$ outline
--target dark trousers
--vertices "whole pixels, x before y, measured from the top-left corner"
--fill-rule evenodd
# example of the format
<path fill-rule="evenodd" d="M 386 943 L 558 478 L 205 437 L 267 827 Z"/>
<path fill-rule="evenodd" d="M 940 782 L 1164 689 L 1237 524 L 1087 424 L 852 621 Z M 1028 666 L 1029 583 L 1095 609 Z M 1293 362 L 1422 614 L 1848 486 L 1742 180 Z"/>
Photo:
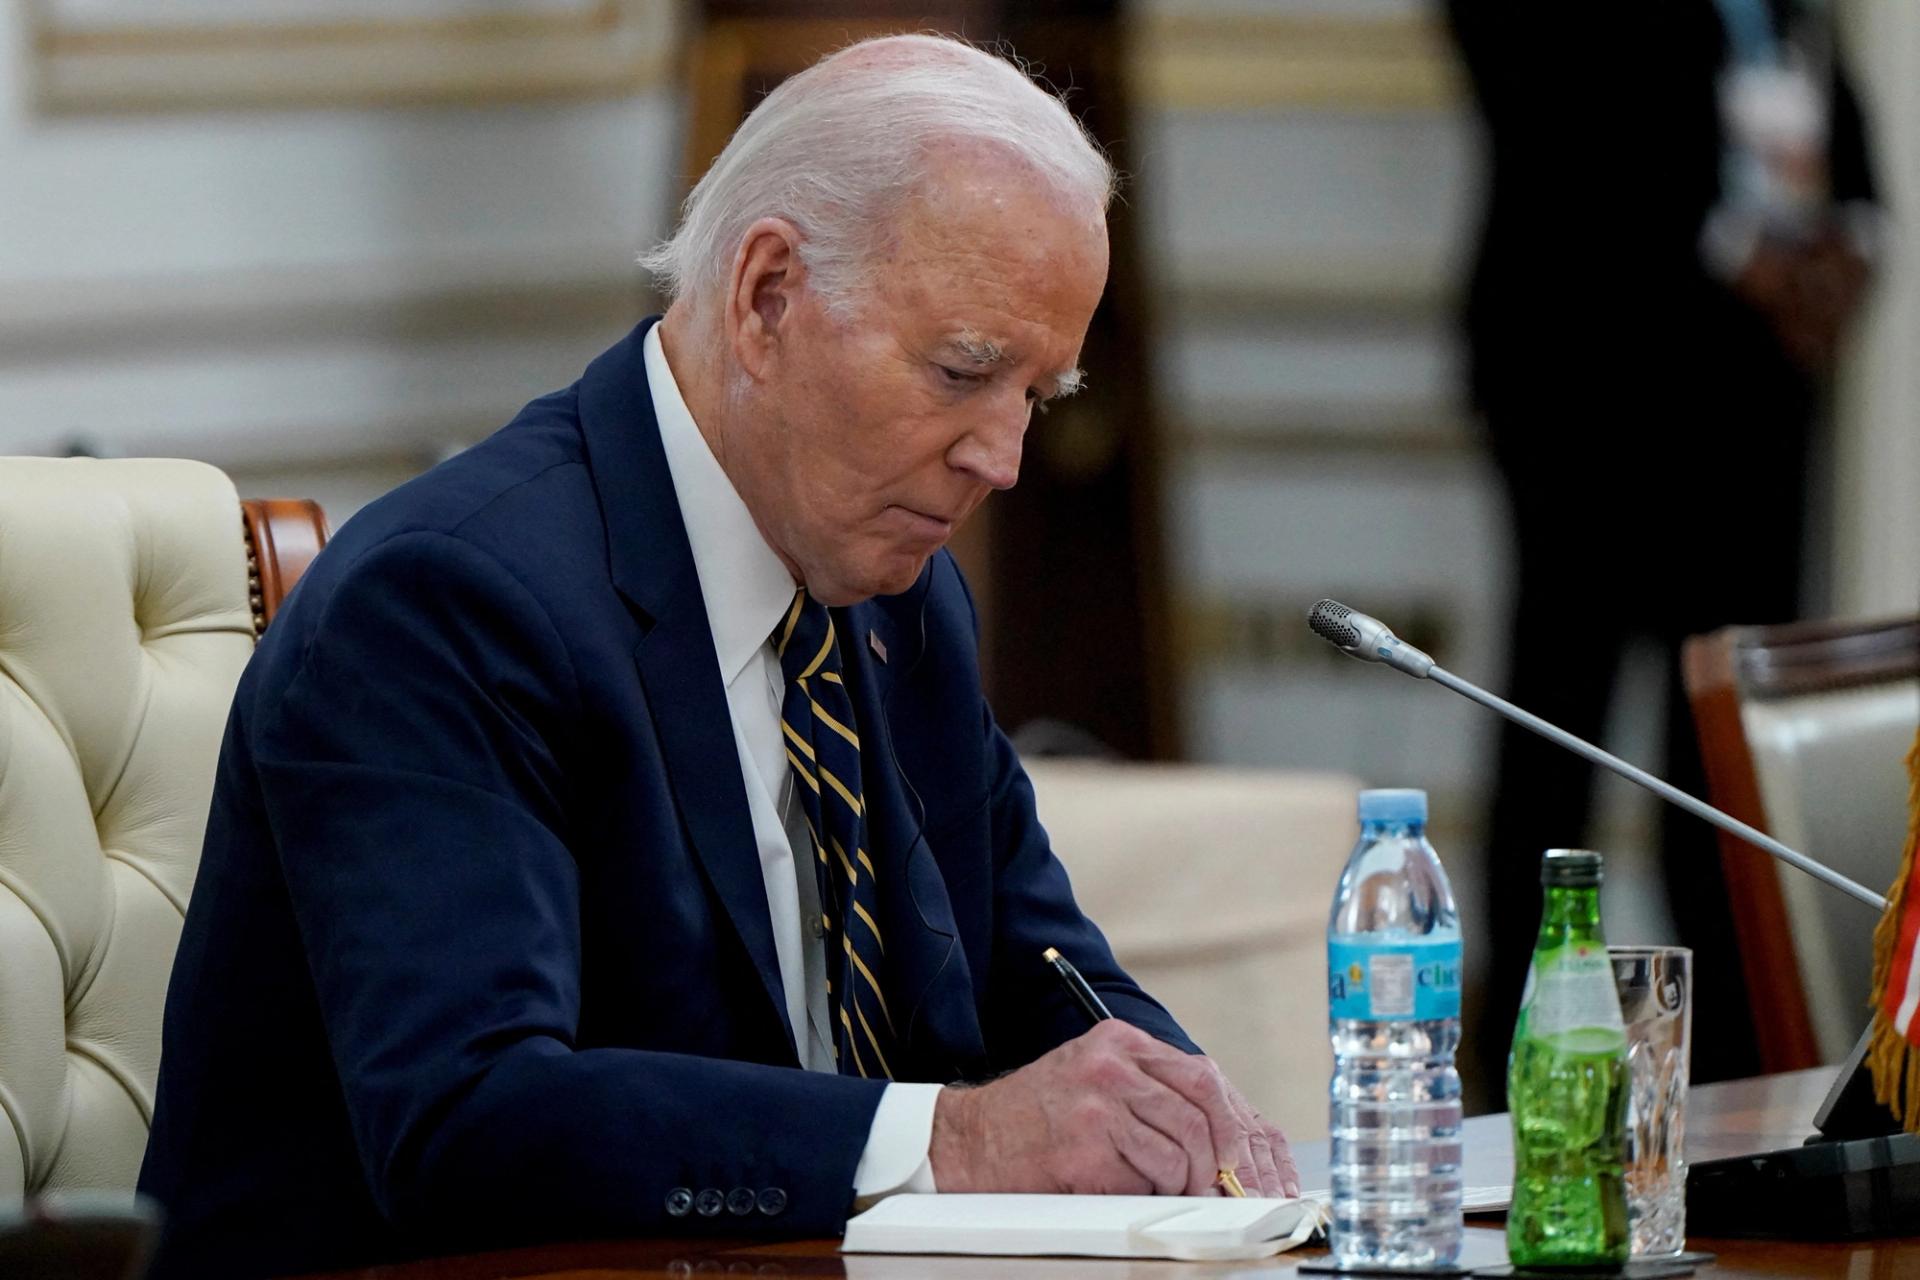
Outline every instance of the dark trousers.
<path fill-rule="evenodd" d="M 1744 383 L 1705 379 L 1693 390 L 1653 391 L 1646 405 L 1572 406 L 1528 422 L 1519 406 L 1488 406 L 1488 422 L 1511 505 L 1518 572 L 1506 695 L 1511 701 L 1590 741 L 1599 740 L 1626 649 L 1639 636 L 1656 641 L 1668 669 L 1665 778 L 1684 791 L 1705 797 L 1705 784 L 1678 663 L 1682 639 L 1726 624 L 1788 621 L 1796 612 L 1809 398 L 1792 378 L 1755 380 L 1749 365 Z M 1490 968 L 1471 1057 L 1493 1108 L 1504 1107 L 1507 1052 L 1540 916 L 1539 860 L 1548 847 L 1586 847 L 1597 769 L 1558 746 L 1511 724 L 1503 727 L 1489 840 L 1487 899 Z M 1759 1066 L 1745 984 L 1712 827 L 1660 801 L 1660 859 L 1680 940 L 1695 952 L 1693 1079 L 1707 1081 L 1755 1074 Z M 1609 934 L 1613 942 L 1652 941 Z"/>

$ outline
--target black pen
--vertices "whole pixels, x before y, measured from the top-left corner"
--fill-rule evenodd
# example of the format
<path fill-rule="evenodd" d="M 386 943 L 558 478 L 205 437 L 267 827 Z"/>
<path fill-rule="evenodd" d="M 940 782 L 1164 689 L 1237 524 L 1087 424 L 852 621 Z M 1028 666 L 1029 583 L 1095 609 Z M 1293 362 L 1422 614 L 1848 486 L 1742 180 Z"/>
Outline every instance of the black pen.
<path fill-rule="evenodd" d="M 1074 965 L 1055 948 L 1047 947 L 1042 957 L 1052 966 L 1074 1000 L 1092 1022 L 1096 1023 L 1114 1018 L 1111 1013 Z M 1247 1195 L 1234 1170 L 1230 1167 L 1222 1167 L 1219 1172 L 1218 1184 L 1231 1196 L 1242 1199 Z"/>
<path fill-rule="evenodd" d="M 1052 966 L 1071 996 L 1092 1022 L 1110 1020 L 1113 1016 L 1081 974 L 1056 948 L 1048 947 L 1043 954 L 1046 961 Z"/>

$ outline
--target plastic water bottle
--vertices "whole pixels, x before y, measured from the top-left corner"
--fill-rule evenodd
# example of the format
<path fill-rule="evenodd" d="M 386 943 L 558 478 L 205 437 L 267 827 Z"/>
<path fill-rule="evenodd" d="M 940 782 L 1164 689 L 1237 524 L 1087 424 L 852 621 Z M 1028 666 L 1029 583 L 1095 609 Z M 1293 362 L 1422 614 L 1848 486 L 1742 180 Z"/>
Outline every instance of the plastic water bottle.
<path fill-rule="evenodd" d="M 1330 1091 L 1331 1250 L 1333 1264 L 1351 1268 L 1427 1270 L 1456 1265 L 1462 1240 L 1460 1083 L 1454 1060 L 1460 1032 L 1461 939 L 1456 908 L 1446 873 L 1425 835 L 1427 795 L 1421 790 L 1368 790 L 1359 795 L 1360 838 L 1342 874 L 1328 924 L 1330 1031 L 1335 1062 Z"/>

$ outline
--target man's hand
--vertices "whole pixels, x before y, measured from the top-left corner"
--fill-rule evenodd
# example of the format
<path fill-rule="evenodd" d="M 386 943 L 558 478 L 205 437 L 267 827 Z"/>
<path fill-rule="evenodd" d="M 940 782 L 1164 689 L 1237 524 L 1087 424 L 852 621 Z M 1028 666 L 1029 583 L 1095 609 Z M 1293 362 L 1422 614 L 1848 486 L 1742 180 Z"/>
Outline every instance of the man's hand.
<path fill-rule="evenodd" d="M 1249 1195 L 1297 1196 L 1301 1189 L 1300 1180 L 1284 1133 L 1261 1116 L 1231 1083 L 1222 1076 L 1230 1101 L 1247 1132 L 1252 1160 L 1251 1178 L 1247 1167 L 1237 1167 L 1236 1173 Z"/>
<path fill-rule="evenodd" d="M 1838 229 L 1830 228 L 1806 244 L 1763 237 L 1733 285 L 1736 293 L 1768 320 L 1787 355 L 1809 373 L 1824 374 L 1832 371 L 1846 326 L 1857 310 L 1870 279 L 1869 263 Z"/>
<path fill-rule="evenodd" d="M 1020 1192 L 1132 1194 L 1206 1194 L 1214 1190 L 1221 1167 L 1232 1167 L 1250 1195 L 1296 1195 L 1300 1186 L 1283 1134 L 1260 1118 L 1209 1059 L 1184 1053 L 1123 1022 L 1110 1019 L 1018 1071 L 983 1087 L 944 1089 L 936 1105 L 930 1155 L 935 1182 L 943 1192 Z"/>

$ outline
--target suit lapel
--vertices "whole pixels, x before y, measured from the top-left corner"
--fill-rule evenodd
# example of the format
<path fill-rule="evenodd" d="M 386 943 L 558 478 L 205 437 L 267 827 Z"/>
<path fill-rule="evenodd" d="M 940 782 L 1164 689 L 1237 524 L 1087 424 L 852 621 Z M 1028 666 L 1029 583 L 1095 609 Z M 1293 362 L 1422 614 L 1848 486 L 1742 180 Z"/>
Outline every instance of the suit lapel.
<path fill-rule="evenodd" d="M 868 840 L 883 872 L 880 887 L 888 945 L 888 989 L 895 1002 L 896 1030 L 907 1048 L 916 1078 L 943 1080 L 975 1078 L 986 1064 L 984 1041 L 972 997 L 973 983 L 946 886 L 922 827 L 922 807 L 897 765 L 888 710 L 895 682 L 911 673 L 918 658 L 920 636 L 894 624 L 894 618 L 917 619 L 931 575 L 925 572 L 914 588 L 886 603 L 870 602 L 838 611 L 843 666 L 862 738 L 862 769 Z M 938 779 L 921 779 L 919 785 L 939 785 Z"/>
<path fill-rule="evenodd" d="M 786 1031 L 786 1045 L 794 1046 L 772 933 L 765 888 L 725 692 L 690 546 L 662 446 L 645 375 L 642 343 L 649 321 L 590 365 L 579 385 L 579 413 L 592 477 L 608 533 L 608 561 L 614 585 L 639 614 L 647 633 L 633 652 L 681 818 L 712 887 L 759 974 L 772 1013 Z"/>

